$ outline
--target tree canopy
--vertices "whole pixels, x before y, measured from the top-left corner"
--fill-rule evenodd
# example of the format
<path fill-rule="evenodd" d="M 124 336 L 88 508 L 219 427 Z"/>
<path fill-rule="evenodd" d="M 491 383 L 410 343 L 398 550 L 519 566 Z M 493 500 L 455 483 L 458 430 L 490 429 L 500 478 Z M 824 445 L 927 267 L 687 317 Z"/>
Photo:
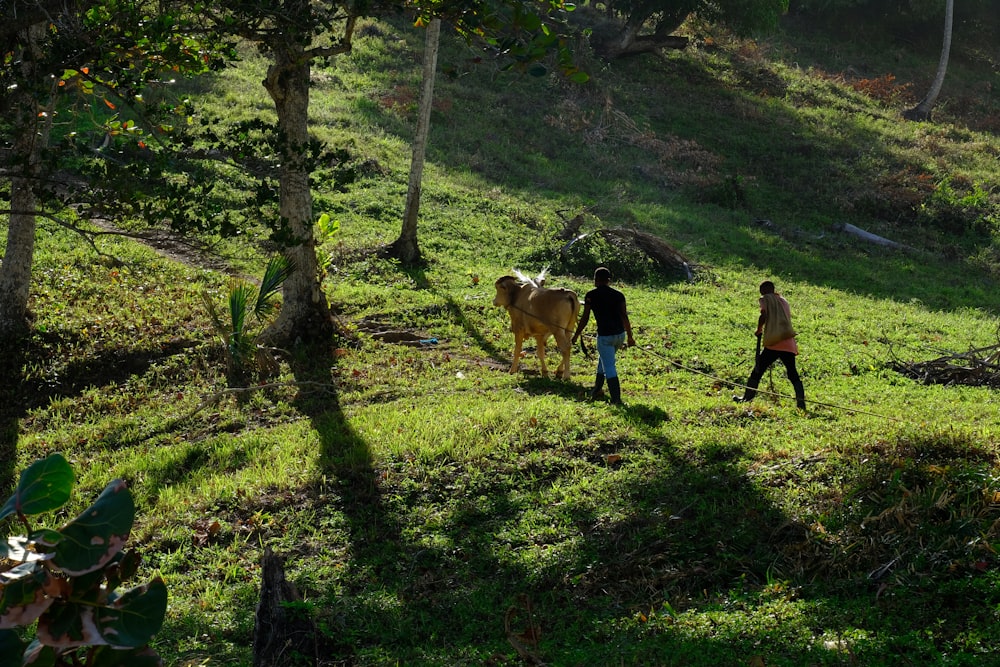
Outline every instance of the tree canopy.
<path fill-rule="evenodd" d="M 228 52 L 227 45 L 209 39 L 164 2 L 155 8 L 120 0 L 45 1 L 18 0 L 0 5 L 2 51 L 0 74 L 0 177 L 9 180 L 9 205 L 2 212 L 9 216 L 6 248 L 0 270 L 0 333 L 21 330 L 25 324 L 37 216 L 71 227 L 92 240 L 94 232 L 77 225 L 78 219 L 139 217 L 180 226 L 198 224 L 204 218 L 191 202 L 212 186 L 194 170 L 177 169 L 169 128 L 176 108 L 166 103 L 144 104 L 144 92 L 178 75 L 199 73 L 220 64 Z M 169 173 L 190 175 L 187 181 L 165 177 Z"/>

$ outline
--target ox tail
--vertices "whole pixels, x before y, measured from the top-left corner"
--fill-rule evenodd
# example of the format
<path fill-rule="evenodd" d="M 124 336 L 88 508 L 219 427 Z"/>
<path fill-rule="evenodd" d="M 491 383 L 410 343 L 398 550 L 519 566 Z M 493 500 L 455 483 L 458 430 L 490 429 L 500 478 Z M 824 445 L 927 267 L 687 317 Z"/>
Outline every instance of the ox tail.
<path fill-rule="evenodd" d="M 568 322 L 567 331 L 572 335 L 575 331 L 579 316 L 580 308 L 580 302 L 579 297 L 576 293 L 571 291 L 567 296 L 567 300 L 570 302 L 572 310 L 571 316 Z"/>

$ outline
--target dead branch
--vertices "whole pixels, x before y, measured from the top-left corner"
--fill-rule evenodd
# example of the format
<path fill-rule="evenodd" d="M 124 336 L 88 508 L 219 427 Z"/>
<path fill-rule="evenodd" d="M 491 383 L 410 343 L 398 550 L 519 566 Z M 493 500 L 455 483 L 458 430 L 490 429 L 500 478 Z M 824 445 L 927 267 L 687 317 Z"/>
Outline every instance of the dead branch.
<path fill-rule="evenodd" d="M 519 610 L 517 606 L 510 606 L 504 616 L 505 633 L 509 642 L 518 654 L 527 664 L 545 667 L 545 663 L 528 646 L 537 650 L 539 641 L 540 630 L 534 621 L 531 601 L 525 596 L 521 596 L 520 603 L 527 615 L 527 627 L 523 633 L 517 633 L 512 628 L 513 620 Z"/>
<path fill-rule="evenodd" d="M 655 235 L 634 229 L 620 228 L 612 229 L 599 229 L 589 233 L 579 234 L 573 238 L 560 249 L 560 253 L 564 258 L 571 247 L 576 243 L 592 235 L 623 242 L 632 246 L 649 257 L 661 267 L 665 273 L 671 272 L 683 274 L 689 282 L 693 280 L 693 271 L 697 265 L 687 259 L 683 254 Z"/>
<path fill-rule="evenodd" d="M 931 360 L 919 362 L 907 362 L 895 358 L 888 364 L 892 369 L 908 377 L 926 384 L 959 385 L 1000 388 L 1000 344 L 978 348 L 963 353 L 946 354 Z"/>

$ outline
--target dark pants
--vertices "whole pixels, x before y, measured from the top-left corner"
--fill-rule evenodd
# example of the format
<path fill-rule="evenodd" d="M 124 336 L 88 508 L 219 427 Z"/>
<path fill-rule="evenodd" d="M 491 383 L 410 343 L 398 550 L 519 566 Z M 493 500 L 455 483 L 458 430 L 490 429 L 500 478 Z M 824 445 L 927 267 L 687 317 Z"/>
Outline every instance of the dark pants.
<path fill-rule="evenodd" d="M 765 347 L 758 357 L 753 370 L 746 384 L 748 388 L 742 400 L 749 401 L 754 398 L 761 379 L 766 370 L 776 361 L 780 360 L 785 367 L 788 378 L 794 388 L 797 406 L 801 408 L 805 408 L 804 388 L 796 368 L 796 355 L 791 352 L 774 350 Z"/>

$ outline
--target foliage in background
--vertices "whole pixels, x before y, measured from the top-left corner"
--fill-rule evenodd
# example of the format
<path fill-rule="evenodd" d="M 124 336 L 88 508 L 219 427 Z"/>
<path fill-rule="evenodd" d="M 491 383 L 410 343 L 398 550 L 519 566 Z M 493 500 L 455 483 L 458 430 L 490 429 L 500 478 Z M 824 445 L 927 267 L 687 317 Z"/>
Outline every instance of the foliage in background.
<path fill-rule="evenodd" d="M 167 609 L 167 589 L 161 578 L 154 578 L 150 583 L 123 591 L 117 589 L 136 574 L 140 560 L 136 552 L 124 552 L 136 513 L 131 494 L 121 480 L 111 481 L 92 506 L 56 530 L 33 525 L 29 517 L 58 510 L 70 499 L 74 481 L 73 469 L 62 454 L 54 454 L 34 463 L 22 472 L 16 490 L 0 510 L 0 520 L 15 516 L 23 526 L 27 534 L 10 536 L 0 548 L 4 565 L 0 574 L 0 661 L 5 665 L 42 665 L 84 667 L 106 667 L 127 664 L 131 667 L 153 667 L 163 663 L 148 644 L 161 625 Z M 34 639 L 25 647 L 16 629 L 34 629 Z"/>

